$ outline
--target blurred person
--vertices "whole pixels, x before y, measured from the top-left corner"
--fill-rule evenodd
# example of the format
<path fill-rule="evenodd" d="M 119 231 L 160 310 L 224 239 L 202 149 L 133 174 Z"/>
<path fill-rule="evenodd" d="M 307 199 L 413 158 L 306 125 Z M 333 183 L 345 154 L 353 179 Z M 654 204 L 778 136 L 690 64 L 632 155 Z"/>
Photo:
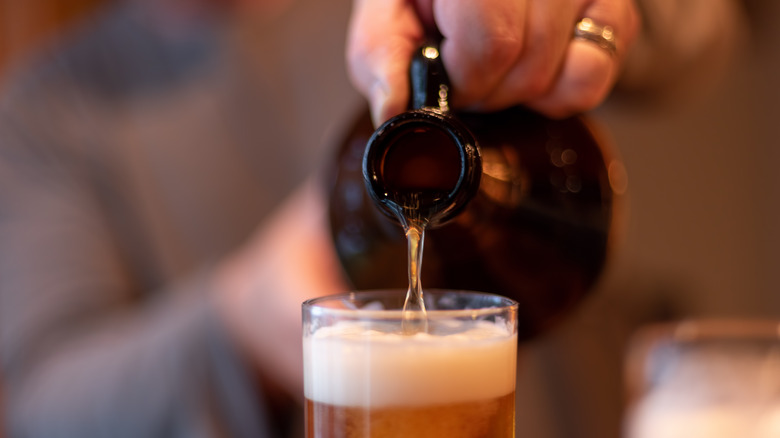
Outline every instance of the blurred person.
<path fill-rule="evenodd" d="M 637 9 L 631 0 L 440 2 L 376 1 L 258 0 L 129 0 L 109 7 L 89 26 L 41 54 L 35 64 L 15 74 L 0 102 L 0 352 L 6 380 L 9 437 L 254 437 L 296 434 L 301 390 L 300 302 L 309 297 L 348 290 L 329 242 L 319 164 L 329 152 L 326 141 L 361 103 L 342 70 L 345 38 L 350 77 L 369 102 L 376 124 L 403 109 L 408 94 L 405 76 L 411 52 L 429 28 L 437 27 L 444 37 L 443 56 L 452 78 L 456 105 L 485 111 L 522 103 L 557 118 L 599 106 L 619 80 L 638 88 L 669 71 L 677 81 L 683 64 L 701 65 L 718 56 L 729 36 L 714 30 L 728 20 L 728 2 L 690 2 L 684 11 L 673 2 L 647 2 Z M 649 37 L 639 29 L 657 9 L 665 11 L 653 25 L 663 28 L 678 11 L 689 18 L 710 10 L 696 45 L 677 59 L 672 31 Z M 615 30 L 615 47 L 572 37 L 574 24 L 586 17 Z M 634 58 L 665 67 L 643 78 L 646 69 L 633 70 Z"/>
<path fill-rule="evenodd" d="M 258 2 L 246 4 L 200 1 L 135 1 L 112 4 L 94 21 L 43 51 L 29 68 L 10 73 L 0 108 L 0 328 L 9 436 L 134 437 L 277 436 L 283 433 L 287 405 L 301 394 L 300 301 L 311 296 L 345 290 L 328 246 L 317 183 L 291 195 L 324 156 L 323 138 L 332 119 L 344 114 L 355 99 L 343 73 L 343 37 L 349 4 Z M 248 288 L 259 288 L 253 308 L 226 305 L 241 301 Z M 230 271 L 249 270 L 246 287 L 228 279 Z M 308 71 L 313 64 L 323 69 L 317 76 Z M 243 335 L 246 320 L 256 325 Z"/>

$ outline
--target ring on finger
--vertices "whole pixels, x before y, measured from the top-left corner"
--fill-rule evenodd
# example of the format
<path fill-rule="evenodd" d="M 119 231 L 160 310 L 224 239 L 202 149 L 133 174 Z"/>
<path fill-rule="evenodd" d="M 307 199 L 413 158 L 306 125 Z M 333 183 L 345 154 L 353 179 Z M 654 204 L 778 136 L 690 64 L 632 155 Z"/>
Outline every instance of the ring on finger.
<path fill-rule="evenodd" d="M 611 26 L 602 26 L 597 24 L 590 18 L 583 18 L 575 25 L 573 38 L 591 42 L 606 51 L 613 57 L 616 53 L 615 35 Z"/>

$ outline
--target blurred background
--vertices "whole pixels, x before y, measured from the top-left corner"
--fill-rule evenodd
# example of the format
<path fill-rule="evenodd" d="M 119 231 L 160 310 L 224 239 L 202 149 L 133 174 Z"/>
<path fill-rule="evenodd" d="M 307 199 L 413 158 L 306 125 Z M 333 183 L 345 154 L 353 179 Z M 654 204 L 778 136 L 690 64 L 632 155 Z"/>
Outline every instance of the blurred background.
<path fill-rule="evenodd" d="M 0 0 L 0 77 L 4 77 L 4 73 L 14 64 L 48 43 L 82 23 L 101 5 L 106 3 L 110 0 Z"/>
<path fill-rule="evenodd" d="M 20 64 L 43 47 L 87 20 L 105 0 L 0 0 L 0 90 L 5 84 L 7 75 L 13 66 Z M 2 425 L 3 404 L 2 399 L 2 377 L 0 372 L 0 438 L 4 436 L 5 429 Z"/>
<path fill-rule="evenodd" d="M 739 316 L 780 318 L 780 137 L 777 107 L 780 102 L 780 28 L 780 2 L 769 0 L 747 0 L 740 3 L 746 14 L 745 40 L 719 82 L 693 91 L 683 89 L 661 99 L 614 98 L 593 114 L 623 157 L 628 174 L 629 189 L 623 235 L 597 293 L 568 322 L 547 336 L 532 343 L 521 360 L 521 377 L 518 383 L 518 426 L 532 437 L 619 437 L 625 399 L 621 379 L 625 347 L 633 331 L 647 323 L 696 316 Z M 112 0 L 0 0 L 0 89 L 4 85 L 7 75 L 44 47 L 88 21 L 95 11 Z M 295 5 L 278 19 L 295 23 L 295 14 L 316 0 L 296 0 Z M 343 69 L 322 69 L 321 74 L 333 74 L 335 82 L 344 83 Z M 326 54 L 342 59 L 341 48 L 334 46 Z"/>
<path fill-rule="evenodd" d="M 537 388 L 518 406 L 518 424 L 528 424 L 533 436 L 579 437 L 620 436 L 626 398 L 622 378 L 626 348 L 637 328 L 663 320 L 725 317 L 780 318 L 780 133 L 776 108 L 780 100 L 780 29 L 775 25 L 780 19 L 780 2 L 755 0 L 738 2 L 745 14 L 744 40 L 739 43 L 733 58 L 717 82 L 702 85 L 698 80 L 659 99 L 640 100 L 616 96 L 594 113 L 622 155 L 628 173 L 628 213 L 624 237 L 598 290 L 577 315 L 545 339 L 541 339 L 526 358 L 528 380 L 517 385 Z"/>

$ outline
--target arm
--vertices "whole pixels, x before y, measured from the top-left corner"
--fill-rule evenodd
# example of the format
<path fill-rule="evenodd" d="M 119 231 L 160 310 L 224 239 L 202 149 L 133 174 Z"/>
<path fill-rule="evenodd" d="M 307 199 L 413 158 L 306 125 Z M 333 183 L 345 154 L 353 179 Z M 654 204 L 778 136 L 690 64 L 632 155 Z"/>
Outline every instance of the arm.
<path fill-rule="evenodd" d="M 142 233 L 124 234 L 116 222 L 116 205 L 132 214 L 133 208 L 112 196 L 113 170 L 124 170 L 120 161 L 104 168 L 95 155 L 115 156 L 111 146 L 133 148 L 132 144 L 99 143 L 89 126 L 82 138 L 69 139 L 81 123 L 95 123 L 95 112 L 124 115 L 123 101 L 91 102 L 81 93 L 67 93 L 67 88 L 47 77 L 35 85 L 38 94 L 18 96 L 3 109 L 0 148 L 0 237 L 9 244 L 0 246 L 0 349 L 9 373 L 9 419 L 14 430 L 32 436 L 116 436 L 264 436 L 259 422 L 264 413 L 251 389 L 255 373 L 292 394 L 300 395 L 300 301 L 313 295 L 344 289 L 343 284 L 327 286 L 307 270 L 328 271 L 328 235 L 324 231 L 324 217 L 309 214 L 316 208 L 317 196 L 297 197 L 232 256 L 216 262 L 211 269 L 174 282 L 134 264 L 140 258 L 144 267 L 165 264 L 170 253 L 159 255 L 133 241 Z M 89 52 L 86 61 L 112 68 L 97 73 L 118 73 L 119 79 L 133 78 L 132 65 L 139 65 L 142 73 L 155 72 L 155 62 L 116 63 L 144 50 L 136 44 L 127 56 L 113 56 L 112 46 L 102 43 L 102 59 Z M 111 76 L 103 83 L 110 99 L 119 99 L 114 91 L 124 85 Z M 134 25 L 104 26 L 133 33 L 135 43 L 139 38 Z M 80 151 L 78 145 L 87 142 L 97 143 L 93 154 Z M 79 74 L 82 86 L 93 85 L 96 76 Z M 198 211 L 180 212 L 176 219 L 186 221 Z M 144 236 L 154 242 L 166 236 L 158 232 Z M 247 190 L 278 190 L 278 186 L 253 187 Z M 182 250 L 188 261 L 200 257 Z M 157 70 L 168 68 L 165 58 Z M 243 432 L 225 429 L 236 425 Z M 279 238 L 281 231 L 292 238 Z M 79 114 L 85 106 L 91 113 Z"/>
<path fill-rule="evenodd" d="M 84 157 L 62 147 L 68 132 L 55 124 L 57 105 L 28 106 L 25 99 L 5 101 L 0 112 L 0 261 L 0 350 L 7 379 L 8 426 L 11 436 L 112 437 L 241 436 L 241 431 L 224 430 L 227 425 L 238 425 L 248 437 L 262 435 L 261 412 L 248 388 L 249 377 L 214 311 L 210 274 L 204 272 L 155 292 L 139 289 L 103 216 L 86 173 Z M 243 406 L 244 412 L 231 410 L 231 405 Z"/>

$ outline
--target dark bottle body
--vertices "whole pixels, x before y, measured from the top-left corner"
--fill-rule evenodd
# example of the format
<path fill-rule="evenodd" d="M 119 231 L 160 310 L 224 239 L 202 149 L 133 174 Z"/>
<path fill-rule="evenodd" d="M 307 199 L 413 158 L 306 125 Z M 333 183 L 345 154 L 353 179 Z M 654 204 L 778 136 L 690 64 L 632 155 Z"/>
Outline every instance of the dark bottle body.
<path fill-rule="evenodd" d="M 482 173 L 476 194 L 455 217 L 442 225 L 427 231 L 422 266 L 423 288 L 467 289 L 497 293 L 519 301 L 519 337 L 528 339 L 547 329 L 577 305 L 593 287 L 605 265 L 616 214 L 617 193 L 610 181 L 608 169 L 611 163 L 620 165 L 610 157 L 586 120 L 581 117 L 553 121 L 520 107 L 488 114 L 456 113 L 457 118 L 474 134 L 481 151 Z M 403 288 L 408 286 L 406 239 L 399 224 L 378 208 L 366 192 L 361 165 L 366 144 L 374 130 L 367 112 L 356 121 L 343 138 L 330 178 L 330 216 L 333 239 L 343 267 L 355 289 Z"/>

